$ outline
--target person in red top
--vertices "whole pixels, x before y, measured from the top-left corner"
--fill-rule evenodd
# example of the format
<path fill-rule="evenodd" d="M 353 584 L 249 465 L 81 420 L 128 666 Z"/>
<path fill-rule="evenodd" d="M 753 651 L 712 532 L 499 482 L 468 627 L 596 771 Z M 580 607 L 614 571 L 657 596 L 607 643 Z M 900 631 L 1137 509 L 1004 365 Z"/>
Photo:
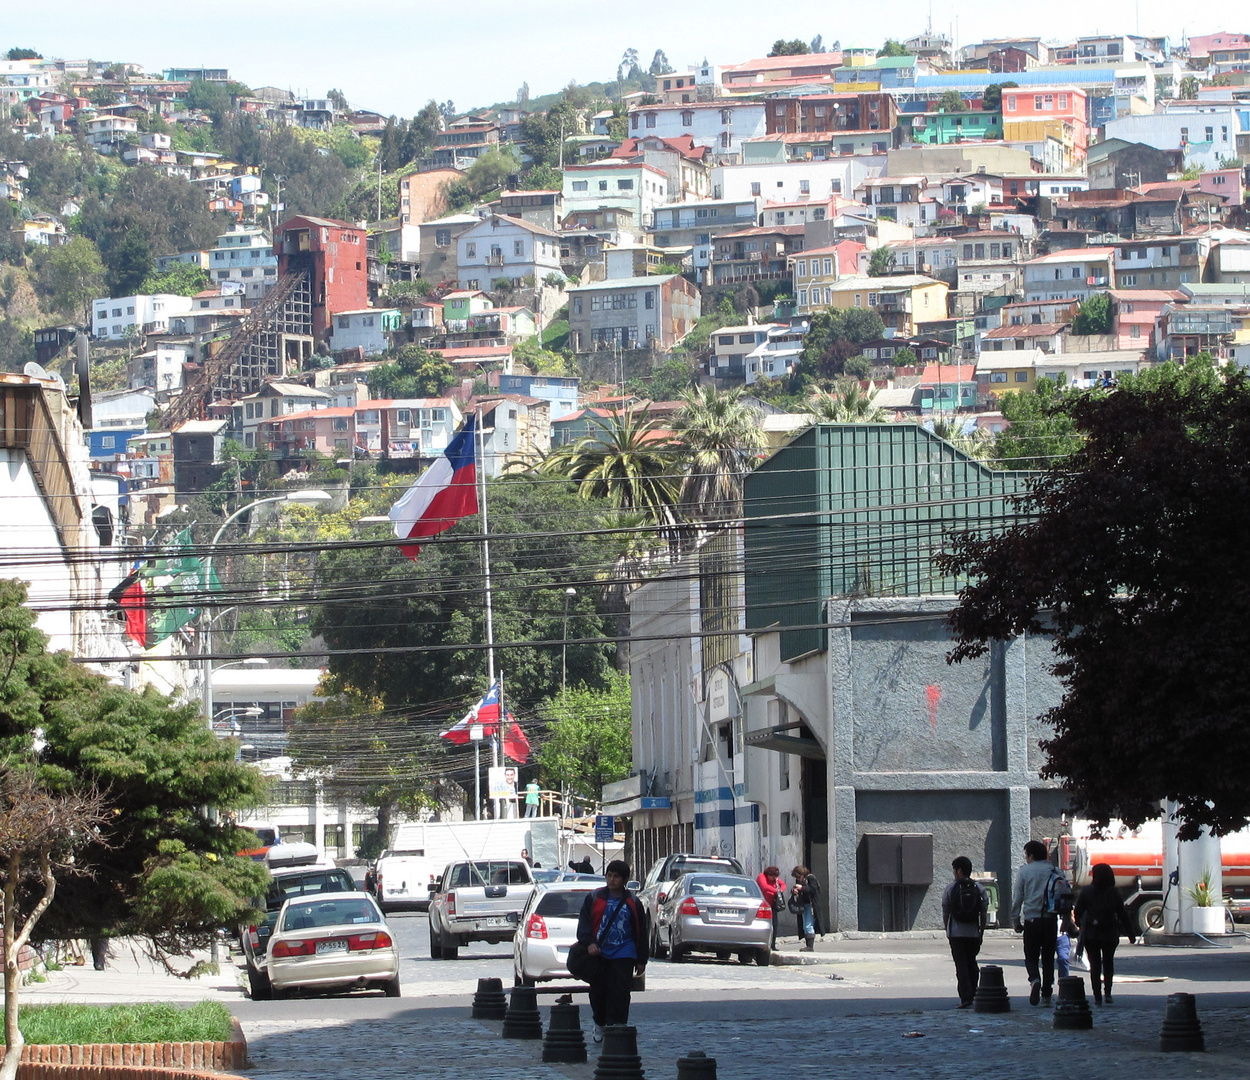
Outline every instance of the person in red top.
<path fill-rule="evenodd" d="M 606 868 L 606 887 L 588 893 L 579 914 L 577 940 L 588 945 L 590 955 L 600 957 L 595 978 L 590 982 L 589 995 L 594 1025 L 593 1042 L 602 1042 L 604 1026 L 628 1023 L 633 977 L 644 973 L 648 957 L 648 921 L 646 912 L 626 887 L 629 876 L 629 865 L 623 861 L 614 859 Z"/>
<path fill-rule="evenodd" d="M 764 869 L 756 879 L 758 885 L 763 893 L 765 901 L 769 904 L 774 914 L 771 947 L 776 948 L 776 915 L 786 908 L 786 883 L 780 877 L 780 869 L 775 866 L 769 866 Z"/>

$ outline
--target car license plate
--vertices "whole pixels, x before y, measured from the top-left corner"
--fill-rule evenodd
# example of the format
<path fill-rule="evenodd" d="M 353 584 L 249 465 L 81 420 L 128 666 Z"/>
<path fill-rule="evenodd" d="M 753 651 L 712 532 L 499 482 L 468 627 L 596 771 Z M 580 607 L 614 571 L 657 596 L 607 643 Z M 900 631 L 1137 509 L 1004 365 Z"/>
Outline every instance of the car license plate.
<path fill-rule="evenodd" d="M 501 927 L 509 925 L 507 918 L 503 917 L 494 917 L 484 920 L 485 927 Z"/>
<path fill-rule="evenodd" d="M 711 918 L 721 921 L 739 921 L 739 912 L 735 909 L 715 908 L 710 910 Z"/>
<path fill-rule="evenodd" d="M 346 940 L 324 940 L 316 943 L 316 956 L 339 953 L 348 951 L 348 944 Z"/>

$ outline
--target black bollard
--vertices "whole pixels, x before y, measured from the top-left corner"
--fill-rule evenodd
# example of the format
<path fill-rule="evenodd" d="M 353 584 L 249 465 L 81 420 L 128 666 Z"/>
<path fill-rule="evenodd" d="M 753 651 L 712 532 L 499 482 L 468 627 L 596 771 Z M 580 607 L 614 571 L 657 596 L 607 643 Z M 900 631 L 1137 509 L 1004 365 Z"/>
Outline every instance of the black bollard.
<path fill-rule="evenodd" d="M 677 1059 L 677 1080 L 717 1080 L 717 1068 L 716 1059 L 708 1057 L 703 1050 L 690 1051 L 686 1057 Z"/>
<path fill-rule="evenodd" d="M 537 990 L 533 987 L 513 986 L 503 1022 L 502 1037 L 508 1039 L 542 1039 L 543 1035 L 541 1020 L 537 1004 Z"/>
<path fill-rule="evenodd" d="M 1205 1052 L 1205 1043 L 1202 1028 L 1197 1016 L 1195 995 L 1187 993 L 1175 993 L 1168 996 L 1164 1018 L 1160 1031 L 1159 1049 L 1164 1052 Z"/>
<path fill-rule="evenodd" d="M 507 1000 L 503 991 L 502 980 L 498 978 L 478 978 L 477 989 L 473 998 L 471 1017 L 477 1019 L 504 1020 L 507 1008 Z"/>
<path fill-rule="evenodd" d="M 1053 1028 L 1057 1030 L 1081 1030 L 1093 1028 L 1093 1018 L 1085 993 L 1084 979 L 1076 976 L 1059 977 L 1058 983 L 1059 989 L 1058 1001 L 1053 1012 Z"/>
<path fill-rule="evenodd" d="M 980 967 L 980 975 L 977 989 L 974 996 L 974 1011 L 978 1013 L 1001 1013 L 1010 1011 L 1010 1003 L 1004 980 L 1003 969 L 998 966 L 989 965 Z"/>
<path fill-rule="evenodd" d="M 587 1061 L 587 1050 L 580 1020 L 579 1007 L 571 1002 L 561 1000 L 553 1004 L 550 1011 L 550 1020 L 543 1042 L 542 1060 L 546 1062 L 563 1063 L 582 1063 Z"/>
<path fill-rule="evenodd" d="M 602 1048 L 593 1076 L 593 1080 L 645 1080 L 645 1074 L 641 1066 L 641 1059 L 637 1052 L 637 1029 L 630 1025 L 611 1025 L 605 1027 Z"/>

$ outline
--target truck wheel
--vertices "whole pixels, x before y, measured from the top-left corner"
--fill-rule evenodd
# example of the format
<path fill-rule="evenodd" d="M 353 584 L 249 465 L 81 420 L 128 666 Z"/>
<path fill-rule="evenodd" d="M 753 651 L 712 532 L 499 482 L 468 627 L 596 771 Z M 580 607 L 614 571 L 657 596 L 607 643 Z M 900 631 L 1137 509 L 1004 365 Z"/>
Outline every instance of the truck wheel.
<path fill-rule="evenodd" d="M 249 964 L 247 968 L 250 995 L 253 1000 L 260 1001 L 272 1000 L 273 995 L 272 988 L 268 976 L 256 970 Z"/>
<path fill-rule="evenodd" d="M 1161 899 L 1151 899 L 1143 902 L 1136 908 L 1135 915 L 1139 934 L 1143 934 L 1148 930 L 1158 930 L 1164 927 L 1164 906 Z"/>
<path fill-rule="evenodd" d="M 429 935 L 430 955 L 432 959 L 438 960 L 443 958 L 442 949 L 441 945 L 432 926 L 429 928 Z"/>
<path fill-rule="evenodd" d="M 459 939 L 454 935 L 450 935 L 443 939 L 442 952 L 442 959 L 447 960 L 454 960 L 458 959 L 459 947 Z"/>

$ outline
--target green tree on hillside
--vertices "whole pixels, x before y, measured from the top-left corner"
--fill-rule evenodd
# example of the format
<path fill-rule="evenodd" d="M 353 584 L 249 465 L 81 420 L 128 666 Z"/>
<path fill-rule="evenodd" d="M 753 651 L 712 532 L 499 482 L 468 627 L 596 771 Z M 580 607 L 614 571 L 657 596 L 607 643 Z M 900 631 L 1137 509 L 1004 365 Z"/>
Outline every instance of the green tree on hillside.
<path fill-rule="evenodd" d="M 51 299 L 58 310 L 89 325 L 92 300 L 101 295 L 104 285 L 105 268 L 95 244 L 84 236 L 74 236 L 65 244 L 53 250 L 48 256 L 45 266 L 47 279 L 51 287 Z"/>
<path fill-rule="evenodd" d="M 143 281 L 138 290 L 139 294 L 170 294 L 182 296 L 192 296 L 208 288 L 211 283 L 208 273 L 196 264 L 176 264 L 166 271 L 150 273 Z"/>
<path fill-rule="evenodd" d="M 1072 417 L 1071 407 L 1077 399 L 1097 391 L 1082 391 L 1064 384 L 1062 379 L 1041 378 L 1032 390 L 1007 393 L 999 397 L 999 407 L 1009 425 L 995 437 L 994 456 L 1000 467 L 1022 469 L 1045 469 L 1075 453 L 1082 445 L 1082 438 Z"/>
<path fill-rule="evenodd" d="M 808 44 L 798 39 L 787 40 L 777 39 L 773 44 L 768 56 L 773 57 L 792 55 L 803 55 L 810 52 Z"/>
<path fill-rule="evenodd" d="M 999 112 L 1002 108 L 1001 98 L 1003 89 L 1018 87 L 1015 81 L 1007 81 L 1002 83 L 991 84 L 985 88 L 982 94 L 982 110 L 988 112 Z"/>
<path fill-rule="evenodd" d="M 1072 332 L 1077 335 L 1108 334 L 1112 327 L 1112 313 L 1110 297 L 1105 293 L 1095 293 L 1082 302 L 1072 324 Z"/>
<path fill-rule="evenodd" d="M 888 38 L 877 53 L 877 58 L 883 58 L 900 57 L 910 55 L 904 45 L 895 39 Z"/>
<path fill-rule="evenodd" d="M 896 260 L 893 251 L 887 247 L 879 247 L 873 250 L 869 260 L 868 275 L 872 277 L 887 276 L 893 272 Z"/>
<path fill-rule="evenodd" d="M 428 351 L 420 344 L 408 344 L 385 354 L 386 362 L 373 369 L 367 376 L 370 393 L 374 399 L 441 397 L 456 381 L 455 371 L 440 353 Z"/>

